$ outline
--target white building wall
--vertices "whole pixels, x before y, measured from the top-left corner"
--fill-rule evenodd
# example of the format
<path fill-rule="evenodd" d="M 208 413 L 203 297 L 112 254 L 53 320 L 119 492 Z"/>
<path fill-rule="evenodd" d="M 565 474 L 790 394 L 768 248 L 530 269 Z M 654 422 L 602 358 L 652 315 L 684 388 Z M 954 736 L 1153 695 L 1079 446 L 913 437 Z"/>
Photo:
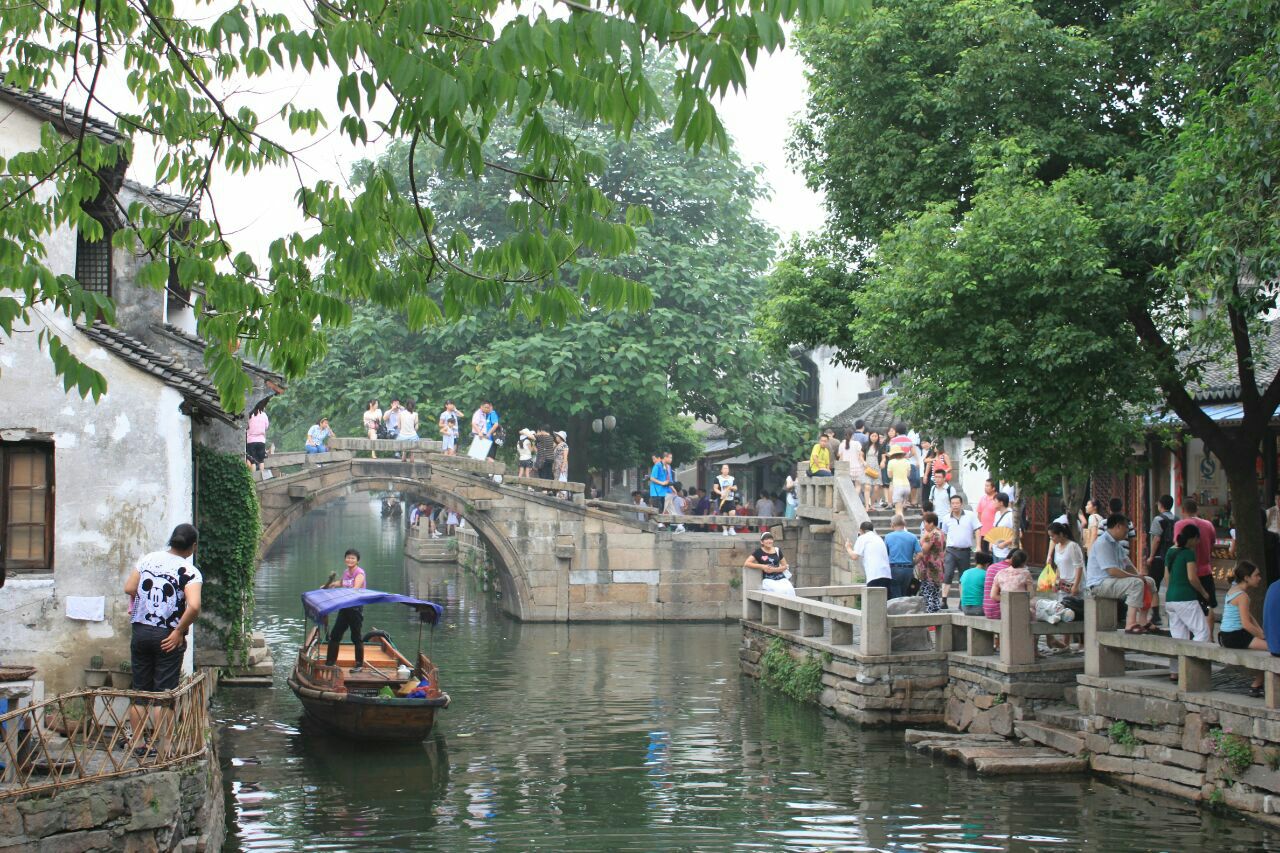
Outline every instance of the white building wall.
<path fill-rule="evenodd" d="M 947 441 L 947 450 L 952 453 L 953 471 L 953 484 L 962 491 L 970 508 L 976 508 L 978 499 L 984 494 L 983 484 L 989 477 L 989 470 L 984 461 L 977 455 L 975 443 L 971 437 L 966 437 L 953 442 Z"/>
<path fill-rule="evenodd" d="M 101 654 L 109 668 L 129 659 L 128 603 L 122 585 L 140 555 L 163 547 L 174 525 L 192 520 L 192 457 L 190 420 L 179 411 L 179 393 L 106 352 L 74 331 L 61 330 L 61 337 L 82 359 L 106 375 L 109 389 L 97 404 L 64 392 L 46 355 L 37 350 L 35 329 L 26 329 L 0 344 L 0 437 L 12 441 L 36 435 L 52 436 L 55 462 L 54 565 L 52 572 L 11 574 L 0 592 L 0 660 L 37 666 L 49 690 L 62 691 L 78 686 L 91 655 Z M 105 618 L 100 622 L 67 618 L 67 596 L 103 597 Z"/>
<path fill-rule="evenodd" d="M 811 351 L 810 358 L 818 368 L 819 402 L 819 422 L 824 423 L 829 419 L 843 412 L 857 400 L 860 393 L 870 390 L 871 384 L 865 373 L 837 364 L 833 359 L 835 352 L 834 348 L 822 347 Z"/>

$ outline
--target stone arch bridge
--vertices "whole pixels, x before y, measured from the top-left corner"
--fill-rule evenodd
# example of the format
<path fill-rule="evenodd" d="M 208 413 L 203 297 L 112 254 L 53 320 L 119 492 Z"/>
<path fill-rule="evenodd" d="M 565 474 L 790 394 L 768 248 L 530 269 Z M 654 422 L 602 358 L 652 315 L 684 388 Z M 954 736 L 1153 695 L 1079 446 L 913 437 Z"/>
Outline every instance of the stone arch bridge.
<path fill-rule="evenodd" d="M 459 509 L 488 546 L 499 571 L 504 608 L 518 619 L 533 621 L 661 620 L 721 620 L 737 618 L 740 610 L 739 568 L 755 541 L 753 536 L 726 537 L 709 533 L 671 534 L 615 504 L 583 501 L 579 485 L 569 501 L 530 488 L 516 478 L 492 479 L 503 468 L 499 463 L 415 452 L 420 461 L 354 458 L 352 453 L 339 450 L 324 455 L 283 454 L 273 458 L 273 477 L 257 482 L 263 532 L 260 554 L 265 553 L 288 526 L 311 510 L 358 492 L 407 491 Z M 830 572 L 830 535 L 790 520 L 784 536 L 792 555 L 812 551 L 813 572 L 804 582 L 825 582 Z M 368 440 L 344 439 L 344 445 Z"/>

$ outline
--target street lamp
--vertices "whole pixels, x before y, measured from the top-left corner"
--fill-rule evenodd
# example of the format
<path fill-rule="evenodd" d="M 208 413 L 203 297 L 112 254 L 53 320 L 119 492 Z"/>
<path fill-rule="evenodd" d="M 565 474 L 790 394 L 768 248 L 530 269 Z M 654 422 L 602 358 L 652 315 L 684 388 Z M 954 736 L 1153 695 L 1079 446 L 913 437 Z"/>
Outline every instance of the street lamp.
<path fill-rule="evenodd" d="M 617 424 L 615 416 L 607 415 L 602 418 L 595 418 L 591 424 L 592 431 L 597 435 L 604 434 L 606 438 L 606 457 L 608 457 L 611 447 L 611 435 Z M 607 500 L 608 490 L 611 485 L 611 472 L 606 461 L 604 484 L 602 498 Z"/>

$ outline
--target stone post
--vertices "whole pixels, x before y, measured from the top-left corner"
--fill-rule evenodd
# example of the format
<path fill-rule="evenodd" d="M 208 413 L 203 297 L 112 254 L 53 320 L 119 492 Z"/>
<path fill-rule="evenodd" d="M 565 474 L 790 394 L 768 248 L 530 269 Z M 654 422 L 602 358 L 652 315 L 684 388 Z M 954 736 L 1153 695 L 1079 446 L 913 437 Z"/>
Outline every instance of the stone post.
<path fill-rule="evenodd" d="M 759 602 L 748 602 L 747 592 L 751 591 L 757 591 L 761 589 L 763 576 L 761 571 L 744 567 L 741 570 L 741 586 L 743 610 L 743 619 L 754 620 L 759 618 L 752 612 L 759 607 Z M 751 605 L 755 605 L 754 609 Z"/>
<path fill-rule="evenodd" d="M 1178 664 L 1178 686 L 1180 690 L 1190 692 L 1203 692 L 1211 689 L 1211 678 L 1212 664 L 1209 660 L 1196 658 L 1184 655 L 1179 655 L 1177 660 Z"/>
<path fill-rule="evenodd" d="M 865 587 L 862 597 L 861 626 L 861 655 L 881 655 L 888 654 L 890 650 L 890 632 L 887 617 L 887 590 L 883 587 Z"/>
<path fill-rule="evenodd" d="M 1119 601 L 1112 599 L 1099 599 L 1087 594 L 1085 598 L 1085 632 L 1083 640 L 1085 649 L 1085 674 L 1095 677 L 1111 677 L 1124 675 L 1124 654 L 1122 650 L 1101 646 L 1098 641 L 1100 634 L 1114 632 L 1118 626 L 1118 615 Z"/>
<path fill-rule="evenodd" d="M 804 612 L 801 615 L 801 635 L 808 637 L 821 637 L 825 633 L 823 616 Z"/>
<path fill-rule="evenodd" d="M 1000 656 L 1001 663 L 1007 665 L 1016 665 L 1033 663 L 1035 658 L 1035 640 L 1031 630 L 1030 615 L 1030 594 L 1025 591 L 1003 591 L 1001 598 L 1001 627 Z"/>
<path fill-rule="evenodd" d="M 778 628 L 785 631 L 798 631 L 800 627 L 800 611 L 783 605 L 778 605 Z"/>

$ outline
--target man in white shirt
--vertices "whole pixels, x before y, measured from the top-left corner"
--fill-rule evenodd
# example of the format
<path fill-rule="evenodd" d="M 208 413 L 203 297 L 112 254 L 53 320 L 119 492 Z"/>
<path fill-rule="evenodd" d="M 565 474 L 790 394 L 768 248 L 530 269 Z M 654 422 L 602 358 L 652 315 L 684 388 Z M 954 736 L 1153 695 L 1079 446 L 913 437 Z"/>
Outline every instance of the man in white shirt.
<path fill-rule="evenodd" d="M 853 546 L 846 542 L 846 550 L 851 560 L 862 567 L 867 587 L 880 586 L 889 591 L 892 576 L 887 547 L 882 539 L 875 533 L 874 526 L 869 520 L 861 524 L 861 532 Z"/>
<path fill-rule="evenodd" d="M 964 509 L 962 497 L 953 494 L 950 499 L 950 512 L 941 518 L 940 527 L 944 534 L 946 543 L 944 558 L 944 580 L 942 588 L 942 601 L 945 610 L 950 584 L 958 581 L 960 575 L 972 565 L 972 553 L 975 542 L 975 537 L 982 525 L 974 511 Z"/>
<path fill-rule="evenodd" d="M 942 517 L 949 509 L 950 499 L 957 494 L 955 488 L 946 482 L 944 471 L 938 470 L 933 473 L 925 500 L 932 504 L 932 510 Z"/>

